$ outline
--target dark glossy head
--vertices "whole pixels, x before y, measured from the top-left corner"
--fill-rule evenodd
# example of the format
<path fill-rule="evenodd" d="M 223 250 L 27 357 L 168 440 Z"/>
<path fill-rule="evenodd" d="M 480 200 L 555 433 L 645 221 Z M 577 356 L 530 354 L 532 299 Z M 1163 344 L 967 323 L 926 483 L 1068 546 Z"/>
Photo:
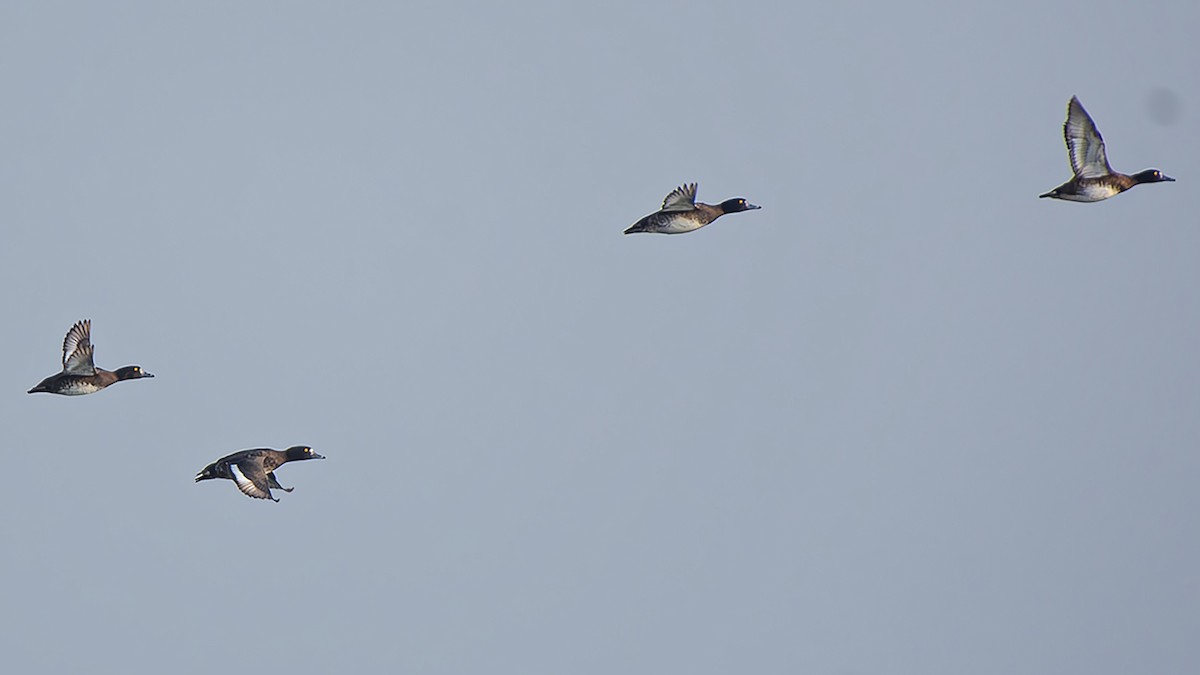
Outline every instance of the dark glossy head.
<path fill-rule="evenodd" d="M 1169 182 L 1173 182 L 1176 180 L 1155 169 L 1148 169 L 1132 175 L 1131 177 L 1138 183 Z"/>
<path fill-rule="evenodd" d="M 204 480 L 220 478 L 225 476 L 220 475 L 217 468 L 218 462 L 215 462 L 205 467 L 203 470 L 196 475 L 195 480 L 197 482 Z"/>
<path fill-rule="evenodd" d="M 285 452 L 288 461 L 292 461 L 312 459 L 324 459 L 324 457 L 314 452 L 311 447 L 305 446 L 291 446 Z"/>
<path fill-rule="evenodd" d="M 749 210 L 760 209 L 761 207 L 748 202 L 743 198 L 734 198 L 723 201 L 720 206 L 724 213 L 734 213 Z"/>
<path fill-rule="evenodd" d="M 139 366 L 129 366 L 121 367 L 114 372 L 118 380 L 123 380 L 147 378 L 153 378 L 154 375 L 144 370 Z"/>

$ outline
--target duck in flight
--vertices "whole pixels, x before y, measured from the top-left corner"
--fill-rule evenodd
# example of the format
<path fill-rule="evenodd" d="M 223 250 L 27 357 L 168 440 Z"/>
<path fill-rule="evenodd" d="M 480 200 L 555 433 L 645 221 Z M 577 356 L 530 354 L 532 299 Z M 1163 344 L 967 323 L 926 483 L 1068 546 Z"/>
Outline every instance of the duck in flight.
<path fill-rule="evenodd" d="M 696 182 L 680 186 L 666 196 L 661 210 L 642 218 L 626 230 L 624 234 L 644 232 L 670 234 L 684 233 L 699 229 L 725 214 L 762 208 L 741 198 L 733 198 L 716 205 L 695 202 L 697 187 Z"/>
<path fill-rule="evenodd" d="M 133 379 L 150 378 L 155 376 L 136 365 L 122 367 L 112 372 L 95 366 L 93 360 L 94 347 L 90 341 L 90 319 L 77 322 L 68 332 L 63 341 L 62 371 L 43 380 L 26 393 L 44 392 L 70 396 L 92 394 L 118 381 Z"/>
<path fill-rule="evenodd" d="M 271 494 L 272 487 L 290 493 L 294 488 L 284 487 L 278 482 L 273 471 L 283 464 L 292 461 L 324 459 L 322 455 L 315 453 L 309 446 L 293 446 L 285 450 L 278 450 L 263 448 L 242 450 L 226 456 L 208 465 L 195 477 L 195 481 L 223 478 L 233 480 L 240 491 L 252 498 L 280 501 Z"/>
<path fill-rule="evenodd" d="M 1093 121 L 1077 98 L 1073 96 L 1068 105 L 1068 115 L 1063 128 L 1069 159 L 1074 175 L 1072 179 L 1039 197 L 1082 202 L 1092 202 L 1104 200 L 1142 183 L 1171 182 L 1175 181 L 1156 169 L 1149 169 L 1130 175 L 1113 171 L 1107 160 L 1104 142 Z"/>

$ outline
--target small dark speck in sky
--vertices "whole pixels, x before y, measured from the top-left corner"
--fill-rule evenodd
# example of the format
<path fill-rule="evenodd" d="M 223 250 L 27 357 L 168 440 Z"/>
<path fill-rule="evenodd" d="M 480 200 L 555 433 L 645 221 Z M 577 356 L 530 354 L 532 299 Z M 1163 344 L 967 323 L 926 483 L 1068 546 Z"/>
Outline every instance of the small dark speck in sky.
<path fill-rule="evenodd" d="M 1146 105 L 1150 118 L 1158 124 L 1168 126 L 1174 125 L 1179 119 L 1181 108 L 1180 97 L 1171 89 L 1159 86 L 1150 90 L 1146 97 Z"/>

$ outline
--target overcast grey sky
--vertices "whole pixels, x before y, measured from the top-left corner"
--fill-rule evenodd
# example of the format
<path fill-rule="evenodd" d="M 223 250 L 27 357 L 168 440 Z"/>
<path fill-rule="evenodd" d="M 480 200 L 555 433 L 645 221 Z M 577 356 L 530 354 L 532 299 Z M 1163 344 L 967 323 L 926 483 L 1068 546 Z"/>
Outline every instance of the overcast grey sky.
<path fill-rule="evenodd" d="M 211 673 L 234 668 L 287 672 L 538 673 L 815 673 L 835 675 L 1194 674 L 1200 666 L 1200 490 L 1200 317 L 1197 3 L 832 3 L 638 3 L 4 3 L 0 8 L 0 210 L 4 372 L 0 427 L 7 479 L 0 495 L 0 660 L 6 672 Z M 1036 199 L 1070 176 L 1061 127 L 1073 93 L 1095 118 L 1117 171 L 1155 167 L 1178 179 L 1089 205 Z M 57 368 L 62 335 L 78 319 L 91 318 L 98 366 L 141 365 L 158 376 L 76 399 L 23 393 Z M 281 503 L 248 500 L 229 481 L 191 482 L 207 462 L 244 447 L 310 444 L 329 459 L 283 466 Z M 694 180 L 707 203 L 739 195 L 765 207 L 681 236 L 620 235 L 678 184 Z"/>

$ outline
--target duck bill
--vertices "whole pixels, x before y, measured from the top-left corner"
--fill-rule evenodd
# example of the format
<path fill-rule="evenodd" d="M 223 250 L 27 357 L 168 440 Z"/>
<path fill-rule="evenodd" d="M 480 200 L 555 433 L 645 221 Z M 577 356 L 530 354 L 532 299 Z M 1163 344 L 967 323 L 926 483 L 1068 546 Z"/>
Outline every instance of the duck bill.
<path fill-rule="evenodd" d="M 763 208 L 759 205 L 756 205 L 751 203 L 747 203 L 746 206 L 747 210 L 755 210 Z"/>

